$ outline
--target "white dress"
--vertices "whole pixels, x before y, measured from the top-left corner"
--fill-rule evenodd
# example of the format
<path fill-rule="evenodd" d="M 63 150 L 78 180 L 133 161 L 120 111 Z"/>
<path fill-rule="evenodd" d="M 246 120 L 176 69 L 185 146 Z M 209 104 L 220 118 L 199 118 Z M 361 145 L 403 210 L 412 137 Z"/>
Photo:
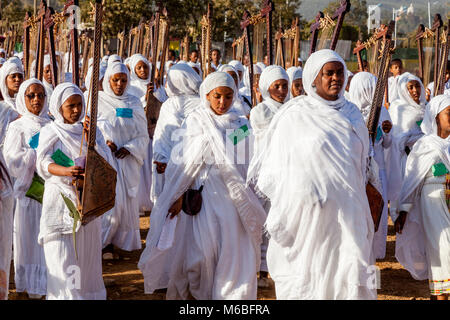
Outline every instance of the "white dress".
<path fill-rule="evenodd" d="M 16 204 L 14 220 L 14 265 L 16 292 L 22 292 L 26 291 L 29 294 L 34 294 L 45 295 L 47 290 L 47 272 L 43 248 L 38 242 L 39 230 L 42 206 L 38 201 L 27 197 L 25 195 L 31 184 L 36 168 L 36 155 L 35 151 L 39 137 L 39 132 L 42 124 L 33 121 L 25 116 L 10 124 L 6 137 L 4 148 L 6 162 L 11 176 L 15 178 L 14 192 L 16 199 Z M 30 141 L 34 138 L 33 142 Z"/>
<path fill-rule="evenodd" d="M 81 226 L 79 221 L 76 230 L 76 244 L 78 260 L 75 253 L 72 235 L 73 220 L 61 195 L 61 192 L 76 204 L 76 196 L 72 187 L 72 178 L 55 176 L 48 172 L 48 166 L 54 162 L 51 158 L 55 151 L 59 149 L 73 160 L 72 151 L 57 138 L 52 145 L 43 145 L 44 141 L 40 140 L 36 165 L 39 174 L 45 181 L 45 187 L 40 225 L 39 242 L 43 247 L 48 272 L 47 277 L 47 300 L 106 300 L 106 290 L 103 282 L 102 271 L 102 242 L 101 235 L 102 219 L 97 218 L 85 226 Z M 40 139 L 57 135 L 51 127 L 54 123 L 48 125 L 41 130 Z"/>

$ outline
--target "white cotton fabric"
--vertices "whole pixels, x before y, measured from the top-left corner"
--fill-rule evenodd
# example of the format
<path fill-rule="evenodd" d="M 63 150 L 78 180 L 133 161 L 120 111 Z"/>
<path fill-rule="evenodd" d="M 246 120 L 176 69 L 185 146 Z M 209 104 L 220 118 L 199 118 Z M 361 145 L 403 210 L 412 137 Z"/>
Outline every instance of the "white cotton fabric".
<path fill-rule="evenodd" d="M 169 98 L 162 104 L 160 114 L 155 129 L 153 140 L 153 161 L 168 163 L 177 134 L 177 130 L 180 129 L 185 118 L 201 104 L 199 96 L 199 88 L 202 82 L 200 77 L 191 67 L 186 64 L 178 64 L 169 69 L 166 88 Z M 151 200 L 155 203 L 164 186 L 165 174 L 158 174 L 156 170 L 156 165 L 153 165 L 152 170 Z"/>
<path fill-rule="evenodd" d="M 270 236 L 267 258 L 269 273 L 274 280 L 278 299 L 376 299 L 376 288 L 368 286 L 368 269 L 375 261 L 371 255 L 374 227 L 366 195 L 366 169 L 369 142 L 368 131 L 358 108 L 343 97 L 346 80 L 337 101 L 328 101 L 319 97 L 311 85 L 326 62 L 339 61 L 346 69 L 344 60 L 332 50 L 320 50 L 311 55 L 304 68 L 303 80 L 307 96 L 300 96 L 288 102 L 274 117 L 268 129 L 264 152 L 252 160 L 248 181 L 256 181 L 256 189 L 270 199 L 271 206 L 265 226 Z M 298 134 L 298 128 L 302 128 L 302 134 Z"/>
<path fill-rule="evenodd" d="M 203 74 L 200 63 L 195 63 L 190 61 L 186 63 L 188 64 L 188 65 L 194 69 L 194 71 L 198 72 L 199 76 L 202 78 L 203 78 Z"/>
<path fill-rule="evenodd" d="M 93 66 L 90 66 L 87 72 L 85 80 L 85 88 L 86 86 L 85 98 L 86 100 L 88 97 L 88 95 L 86 93 L 87 92 L 88 94 L 91 88 L 91 84 L 93 71 Z M 98 81 L 102 81 L 105 75 L 107 67 L 107 65 L 102 63 L 99 68 L 99 77 Z"/>
<path fill-rule="evenodd" d="M 207 77 L 201 87 L 202 106 L 188 116 L 183 126 L 187 131 L 183 143 L 182 157 L 177 161 L 169 161 L 166 171 L 166 184 L 152 212 L 151 219 L 151 228 L 147 238 L 147 245 L 140 259 L 138 266 L 144 274 L 145 293 L 151 293 L 160 286 L 168 264 L 167 257 L 176 257 L 170 266 L 167 299 L 187 299 L 190 293 L 195 299 L 256 299 L 257 287 L 256 276 L 259 266 L 259 260 L 262 224 L 266 215 L 254 194 L 245 184 L 246 161 L 236 165 L 225 150 L 226 136 L 231 131 L 249 122 L 244 118 L 230 111 L 224 115 L 215 115 L 206 99 L 206 94 L 215 88 L 221 86 L 228 86 L 235 90 L 234 80 L 227 73 L 215 72 Z M 175 232 L 174 246 L 165 250 L 157 249 L 169 207 L 190 187 L 197 189 L 204 183 L 204 188 L 202 192 L 203 204 L 200 213 L 192 218 L 180 211 Z M 202 155 L 212 155 L 206 158 Z"/>
<path fill-rule="evenodd" d="M 425 90 L 419 78 L 409 73 L 404 73 L 398 81 L 398 92 L 399 98 L 391 103 L 389 109 L 389 113 L 391 117 L 393 125 L 392 133 L 393 143 L 388 155 L 391 159 L 386 168 L 388 176 L 398 177 L 400 173 L 400 178 L 395 180 L 393 179 L 389 182 L 388 193 L 389 199 L 393 208 L 398 208 L 396 203 L 401 187 L 403 176 L 404 178 L 407 155 L 404 148 L 408 146 L 411 149 L 415 142 L 423 135 L 420 129 L 419 124 L 423 119 L 427 104 L 425 97 Z M 407 83 L 414 80 L 418 81 L 421 85 L 421 91 L 420 104 L 415 103 L 408 91 L 407 87 Z"/>
<path fill-rule="evenodd" d="M 152 66 L 149 62 L 142 54 L 136 54 L 130 57 L 129 65 L 131 70 L 130 74 L 131 84 L 130 82 L 129 94 L 133 95 L 139 98 L 144 107 L 146 103 L 145 98 L 147 91 L 147 86 L 150 82 L 151 72 Z M 149 75 L 147 79 L 140 79 L 137 75 L 135 71 L 136 66 L 141 60 L 148 65 L 149 69 Z M 154 96 L 162 103 L 166 101 L 168 97 L 163 87 L 157 87 L 154 91 Z"/>
<path fill-rule="evenodd" d="M 450 97 L 441 94 L 430 101 L 430 106 L 426 111 L 423 129 L 425 135 L 417 141 L 408 157 L 406 165 L 406 171 L 399 199 L 399 211 L 408 211 L 407 218 L 401 235 L 397 233 L 396 248 L 396 258 L 411 274 L 415 280 L 429 279 L 430 290 L 443 290 L 447 293 L 450 289 L 450 283 L 444 281 L 450 278 L 450 217 L 445 198 L 445 175 L 438 177 L 433 176 L 431 168 L 434 164 L 442 163 L 450 170 L 450 138 L 443 139 L 439 137 L 435 117 L 450 105 Z"/>
<path fill-rule="evenodd" d="M 71 199 L 72 203 L 77 203 L 76 195 L 72 185 L 72 178 L 52 175 L 48 170 L 49 165 L 55 162 L 50 158 L 58 148 L 74 161 L 80 154 L 80 148 L 83 132 L 83 126 L 81 122 L 70 124 L 64 123 L 64 119 L 60 111 L 61 107 L 68 98 L 74 95 L 82 96 L 84 108 L 83 92 L 75 85 L 70 83 L 62 83 L 55 88 L 50 103 L 50 111 L 55 118 L 55 120 L 41 129 L 36 164 L 38 174 L 45 180 L 45 187 L 40 224 L 39 243 L 43 246 L 47 269 L 49 275 L 47 279 L 47 299 L 106 299 L 106 293 L 101 274 L 101 249 L 100 232 L 101 219 L 97 219 L 82 227 L 79 221 L 76 227 L 78 260 L 77 261 L 71 240 L 72 236 L 73 220 L 69 215 L 69 211 L 60 193 Z M 80 267 L 81 277 L 81 282 L 90 285 L 75 289 L 71 289 L 65 284 L 68 276 L 67 268 L 70 264 Z M 111 161 L 109 152 L 101 134 L 97 132 L 96 150 L 107 160 Z M 89 245 L 83 245 L 83 240 L 86 236 L 90 237 Z M 84 139 L 82 155 L 86 155 L 87 147 Z M 83 261 L 89 260 L 88 265 Z M 81 115 L 79 121 L 84 120 Z"/>
<path fill-rule="evenodd" d="M 16 291 L 31 294 L 45 295 L 47 286 L 46 280 L 47 272 L 43 249 L 38 243 L 38 239 L 42 206 L 40 203 L 25 196 L 31 184 L 33 176 L 36 170 L 36 151 L 29 144 L 30 139 L 40 132 L 41 128 L 51 121 L 47 115 L 48 107 L 46 99 L 44 103 L 44 107 L 38 117 L 27 110 L 25 102 L 25 92 L 32 84 L 38 84 L 43 87 L 42 82 L 36 79 L 31 79 L 23 82 L 18 92 L 16 107 L 23 117 L 11 123 L 6 135 L 4 147 L 5 160 L 11 176 L 15 178 L 14 187 L 14 195 L 16 199 L 13 236 L 14 250 L 14 266 Z"/>
<path fill-rule="evenodd" d="M 3 97 L 5 103 L 12 108 L 15 109 L 15 96 L 13 97 L 10 96 L 8 90 L 6 80 L 7 76 L 13 74 L 19 73 L 23 75 L 24 73 L 21 61 L 20 64 L 16 63 L 15 61 L 10 59 L 5 63 L 3 65 L 1 69 L 0 67 L 0 90 Z"/>
<path fill-rule="evenodd" d="M 12 244 L 13 216 L 14 202 L 12 182 L 6 170 L 6 167 L 3 161 L 3 158 L 0 153 L 0 164 L 2 168 L 0 168 L 2 178 L 0 186 L 0 299 L 6 300 L 8 299 L 10 272 L 11 261 L 12 255 Z"/>
<path fill-rule="evenodd" d="M 251 111 L 250 101 L 246 98 L 238 91 L 235 92 L 236 97 L 233 106 L 234 111 L 243 116 L 249 116 L 249 115 Z M 239 75 L 236 69 L 232 66 L 228 64 L 224 65 L 222 65 L 219 69 L 220 72 L 224 72 L 228 73 L 233 71 L 237 78 L 239 84 Z M 248 103 L 244 99 L 247 99 Z"/>
<path fill-rule="evenodd" d="M 374 237 L 373 250 L 376 259 L 384 259 L 386 251 L 386 244 L 388 225 L 388 199 L 387 192 L 390 179 L 399 179 L 400 176 L 390 176 L 388 180 L 385 168 L 385 163 L 390 162 L 385 153 L 385 149 L 391 148 L 392 142 L 391 132 L 385 133 L 382 129 L 382 123 L 386 121 L 392 122 L 390 118 L 388 110 L 382 105 L 381 110 L 378 129 L 382 134 L 373 147 L 374 154 L 373 156 L 379 168 L 379 178 L 381 182 L 384 204 L 383 211 L 379 228 Z M 376 88 L 377 78 L 373 74 L 366 72 L 358 72 L 353 78 L 349 88 L 350 101 L 352 102 L 360 109 L 366 124 L 368 123 L 371 108 Z"/>
<path fill-rule="evenodd" d="M 122 96 L 115 95 L 109 82 L 113 74 L 124 73 L 129 77 L 129 72 L 125 64 L 116 63 L 108 65 L 103 82 L 103 91 L 99 91 L 98 122 L 98 126 L 106 140 L 112 142 L 119 148 L 126 148 L 131 154 L 121 160 L 113 156 L 113 163 L 117 171 L 116 206 L 110 212 L 103 215 L 103 247 L 111 243 L 124 250 L 130 251 L 140 249 L 141 245 L 139 229 L 139 211 L 137 197 L 140 179 L 140 171 L 147 153 L 149 140 L 146 117 L 140 100 L 136 97 L 129 94 L 128 90 L 130 81 L 128 81 L 127 88 Z M 117 117 L 117 108 L 126 108 L 132 110 L 132 118 Z"/>
<path fill-rule="evenodd" d="M 300 67 L 295 67 L 295 66 L 287 69 L 286 71 L 289 77 L 289 85 L 288 83 L 289 91 L 289 99 L 291 99 L 293 98 L 292 93 L 292 86 L 294 81 L 298 79 L 301 79 L 303 74 L 303 69 Z"/>

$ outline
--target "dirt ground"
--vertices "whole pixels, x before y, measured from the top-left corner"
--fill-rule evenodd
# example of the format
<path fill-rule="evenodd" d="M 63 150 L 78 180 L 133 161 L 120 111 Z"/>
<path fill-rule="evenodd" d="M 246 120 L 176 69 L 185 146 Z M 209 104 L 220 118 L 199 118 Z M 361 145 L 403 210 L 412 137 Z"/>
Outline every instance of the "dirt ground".
<path fill-rule="evenodd" d="M 165 293 L 157 293 L 149 295 L 144 294 L 144 282 L 142 274 L 137 267 L 137 264 L 142 250 L 133 252 L 118 251 L 119 255 L 119 259 L 106 261 L 103 262 L 103 276 L 106 282 L 113 280 L 112 284 L 106 287 L 108 300 L 160 300 L 165 299 Z M 381 289 L 378 290 L 378 300 L 429 300 L 428 281 L 416 281 L 410 275 L 396 260 L 394 255 L 395 245 L 395 236 L 392 221 L 389 221 L 389 226 L 386 259 L 377 261 L 377 265 L 381 271 Z M 26 293 L 18 293 L 15 291 L 13 270 L 11 267 L 10 288 L 9 300 L 28 300 Z M 258 289 L 258 300 L 267 300 L 276 299 L 274 285 L 267 289 Z M 141 238 L 144 247 L 149 225 L 149 216 L 140 217 Z"/>

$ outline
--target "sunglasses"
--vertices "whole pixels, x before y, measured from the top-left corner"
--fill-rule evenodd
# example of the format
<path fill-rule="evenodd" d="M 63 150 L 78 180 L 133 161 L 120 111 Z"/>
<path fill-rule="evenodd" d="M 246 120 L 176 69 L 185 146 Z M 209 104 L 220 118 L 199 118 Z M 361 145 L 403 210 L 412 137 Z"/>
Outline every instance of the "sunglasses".
<path fill-rule="evenodd" d="M 31 100 L 35 98 L 36 96 L 38 99 L 42 99 L 46 97 L 46 94 L 38 93 L 39 94 L 32 93 L 24 95 L 29 99 Z"/>

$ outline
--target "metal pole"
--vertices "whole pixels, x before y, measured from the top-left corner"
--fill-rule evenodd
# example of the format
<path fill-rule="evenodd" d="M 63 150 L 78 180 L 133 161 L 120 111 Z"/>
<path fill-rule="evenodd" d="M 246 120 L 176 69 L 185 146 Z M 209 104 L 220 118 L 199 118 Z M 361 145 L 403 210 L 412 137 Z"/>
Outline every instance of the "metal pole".
<path fill-rule="evenodd" d="M 430 3 L 428 0 L 428 12 L 429 26 L 430 30 L 432 26 L 431 25 L 431 12 L 430 7 Z"/>

